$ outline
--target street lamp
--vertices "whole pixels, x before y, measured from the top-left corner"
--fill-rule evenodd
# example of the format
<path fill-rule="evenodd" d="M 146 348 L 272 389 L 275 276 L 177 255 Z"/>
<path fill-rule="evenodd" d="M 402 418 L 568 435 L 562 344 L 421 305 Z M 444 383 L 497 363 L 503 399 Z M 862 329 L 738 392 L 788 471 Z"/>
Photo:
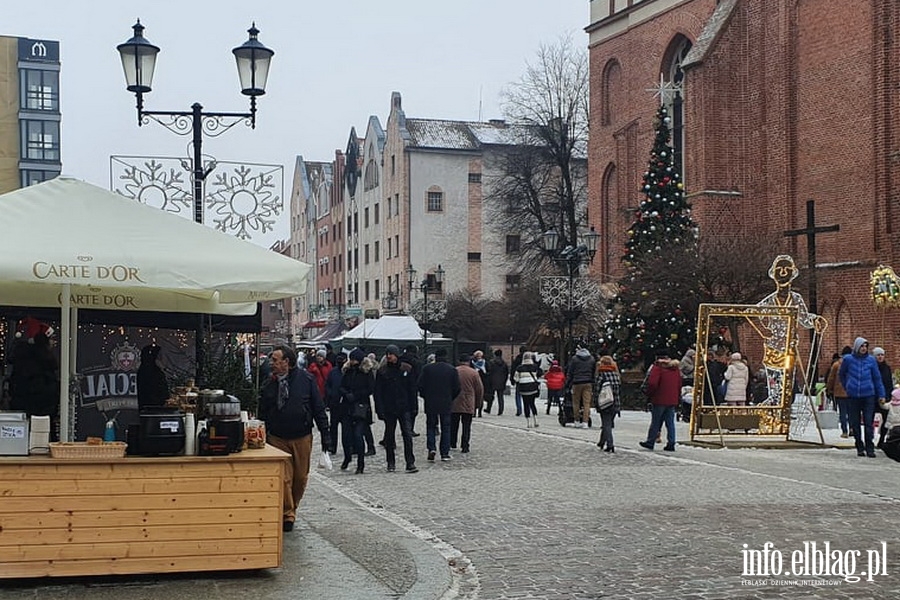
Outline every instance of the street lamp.
<path fill-rule="evenodd" d="M 429 313 L 429 302 L 428 304 L 429 293 L 441 293 L 443 280 L 445 271 L 439 263 L 437 268 L 434 272 L 432 281 L 427 275 L 418 285 L 419 290 L 422 294 L 423 298 L 422 318 L 421 319 L 423 326 L 423 352 L 427 351 L 428 330 L 432 316 L 440 319 L 441 309 L 440 305 L 434 305 L 434 315 Z M 416 287 L 416 271 L 410 263 L 406 270 L 408 284 L 411 298 L 412 292 Z"/>
<path fill-rule="evenodd" d="M 192 135 L 193 153 L 193 174 L 194 220 L 198 223 L 203 223 L 203 183 L 215 165 L 205 168 L 202 159 L 202 138 L 204 131 L 211 137 L 216 137 L 242 121 L 255 128 L 256 98 L 264 94 L 271 60 L 274 52 L 257 40 L 258 32 L 254 23 L 248 31 L 250 39 L 232 50 L 236 60 L 242 95 L 250 96 L 250 111 L 246 113 L 224 112 L 204 112 L 200 103 L 194 103 L 189 111 L 147 111 L 143 109 L 143 95 L 151 91 L 156 58 L 160 49 L 143 37 L 144 28 L 139 19 L 133 27 L 133 37 L 117 46 L 122 61 L 126 82 L 126 89 L 135 94 L 139 127 L 153 120 L 179 135 Z"/>
<path fill-rule="evenodd" d="M 192 135 L 193 155 L 193 183 L 194 221 L 203 224 L 203 183 L 215 167 L 214 160 L 208 168 L 204 167 L 202 157 L 202 139 L 204 130 L 210 137 L 217 137 L 238 123 L 243 121 L 255 129 L 256 97 L 264 95 L 270 63 L 274 52 L 258 41 L 255 22 L 248 31 L 250 39 L 232 50 L 236 60 L 242 94 L 250 96 L 250 111 L 246 113 L 220 112 L 204 112 L 200 103 L 194 103 L 189 111 L 144 111 L 143 106 L 143 95 L 152 91 L 152 81 L 159 48 L 143 37 L 144 26 L 138 20 L 133 27 L 133 36 L 125 42 L 116 46 L 121 58 L 126 80 L 126 89 L 136 95 L 136 106 L 139 126 L 153 120 L 179 135 Z M 196 377 L 199 382 L 203 382 L 203 364 L 205 355 L 202 343 L 205 328 L 202 314 L 196 333 L 196 356 L 197 366 Z"/>
<path fill-rule="evenodd" d="M 565 267 L 567 278 L 547 277 L 543 279 L 547 282 L 542 281 L 541 291 L 544 302 L 554 307 L 559 306 L 563 308 L 563 313 L 568 322 L 568 335 L 567 348 L 571 350 L 574 321 L 580 316 L 582 309 L 580 300 L 576 298 L 575 285 L 575 280 L 579 277 L 581 265 L 591 264 L 595 256 L 600 235 L 591 225 L 589 232 L 580 236 L 580 244 L 576 246 L 569 244 L 560 249 L 559 244 L 560 236 L 558 232 L 552 229 L 544 232 L 542 236 L 544 247 L 553 261 Z M 559 285 L 561 278 L 564 283 L 564 294 Z M 567 351 L 567 357 L 572 353 Z"/>

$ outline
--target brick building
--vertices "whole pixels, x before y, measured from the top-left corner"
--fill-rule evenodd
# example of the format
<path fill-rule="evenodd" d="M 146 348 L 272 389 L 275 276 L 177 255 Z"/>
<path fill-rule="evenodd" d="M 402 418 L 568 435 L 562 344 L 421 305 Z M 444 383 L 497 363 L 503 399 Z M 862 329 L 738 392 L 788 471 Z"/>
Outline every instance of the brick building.
<path fill-rule="evenodd" d="M 591 117 L 589 192 L 592 213 L 602 218 L 601 257 L 594 268 L 614 277 L 621 273 L 620 257 L 626 229 L 640 200 L 639 185 L 652 142 L 654 113 L 660 98 L 647 90 L 677 83 L 681 94 L 663 94 L 673 114 L 673 141 L 701 235 L 724 235 L 733 231 L 778 233 L 807 227 L 807 200 L 815 200 L 816 226 L 839 225 L 840 231 L 817 234 L 818 312 L 829 320 L 822 352 L 828 355 L 860 334 L 885 347 L 896 365 L 900 362 L 900 311 L 876 309 L 870 297 L 869 273 L 880 263 L 898 266 L 892 223 L 900 192 L 891 182 L 900 181 L 900 128 L 895 123 L 900 112 L 900 45 L 894 32 L 900 24 L 900 3 L 893 0 L 853 0 L 832 3 L 750 0 L 592 0 L 590 25 Z M 771 252 L 792 254 L 801 268 L 808 270 L 806 236 L 788 238 Z"/>

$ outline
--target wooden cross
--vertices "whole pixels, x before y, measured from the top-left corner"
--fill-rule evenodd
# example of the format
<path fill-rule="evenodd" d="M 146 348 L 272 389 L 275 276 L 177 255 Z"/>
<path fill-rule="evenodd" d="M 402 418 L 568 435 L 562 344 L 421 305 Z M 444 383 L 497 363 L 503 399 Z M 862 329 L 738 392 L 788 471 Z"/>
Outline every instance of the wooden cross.
<path fill-rule="evenodd" d="M 808 296 L 809 304 L 808 308 L 811 313 L 818 314 L 817 298 L 816 253 L 816 248 L 815 239 L 817 234 L 822 233 L 839 231 L 839 225 L 835 225 L 815 227 L 815 215 L 814 200 L 808 200 L 806 206 L 806 227 L 802 229 L 789 230 L 784 232 L 785 237 L 795 237 L 805 235 L 807 243 L 807 265 L 809 269 L 809 278 L 808 283 L 809 287 Z"/>

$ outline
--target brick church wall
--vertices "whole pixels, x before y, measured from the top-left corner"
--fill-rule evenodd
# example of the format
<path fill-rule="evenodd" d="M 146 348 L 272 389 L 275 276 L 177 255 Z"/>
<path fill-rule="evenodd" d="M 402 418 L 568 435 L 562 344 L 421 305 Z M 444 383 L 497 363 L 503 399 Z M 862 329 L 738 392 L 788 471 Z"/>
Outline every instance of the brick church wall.
<path fill-rule="evenodd" d="M 869 273 L 881 262 L 900 269 L 893 225 L 900 196 L 900 49 L 895 32 L 900 24 L 900 3 L 892 0 L 854 0 L 826 5 L 808 0 L 785 1 L 741 0 L 701 62 L 687 69 L 685 91 L 685 180 L 702 236 L 741 231 L 777 234 L 806 226 L 806 200 L 815 199 L 816 226 L 839 224 L 841 231 L 816 235 L 819 311 L 831 321 L 822 345 L 825 358 L 859 334 L 888 349 L 889 361 L 900 367 L 900 309 L 878 310 L 869 297 Z M 591 80 L 590 198 L 593 214 L 605 215 L 603 251 L 611 254 L 602 264 L 605 275 L 618 276 L 625 230 L 640 199 L 639 185 L 652 141 L 655 99 L 645 91 L 657 79 L 667 45 L 678 33 L 696 42 L 717 2 L 698 0 L 681 3 L 591 47 Z M 613 58 L 621 64 L 621 84 L 611 106 L 623 107 L 610 123 L 602 124 L 603 68 Z M 806 237 L 787 238 L 771 254 L 791 253 L 802 268 L 807 264 Z M 604 196 L 603 176 L 615 165 L 615 188 Z M 808 297 L 805 283 L 796 290 Z"/>

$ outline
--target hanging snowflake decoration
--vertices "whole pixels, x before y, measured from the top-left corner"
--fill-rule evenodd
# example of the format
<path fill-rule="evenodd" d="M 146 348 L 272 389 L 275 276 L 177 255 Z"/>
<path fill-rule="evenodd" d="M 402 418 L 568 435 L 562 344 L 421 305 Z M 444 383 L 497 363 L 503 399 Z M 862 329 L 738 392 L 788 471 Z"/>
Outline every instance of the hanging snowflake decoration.
<path fill-rule="evenodd" d="M 272 230 L 274 224 L 283 207 L 281 188 L 283 167 L 268 165 L 252 165 L 238 164 L 232 172 L 224 172 L 216 175 L 206 198 L 207 207 L 216 214 L 212 219 L 217 229 L 243 239 L 250 239 L 253 233 L 265 233 Z"/>
<path fill-rule="evenodd" d="M 184 211 L 186 215 L 192 216 L 193 194 L 189 179 L 182 170 L 180 160 L 172 158 L 159 158 L 111 156 L 112 179 L 124 182 L 121 187 L 117 187 L 113 190 L 125 197 L 171 213 L 180 214 Z M 166 165 L 177 165 L 176 167 Z"/>
<path fill-rule="evenodd" d="M 429 298 L 426 312 L 426 302 L 422 299 L 418 299 L 412 302 L 408 309 L 409 314 L 420 323 L 424 324 L 428 324 L 440 321 L 446 317 L 447 309 L 446 301 L 438 298 L 433 299 Z"/>

